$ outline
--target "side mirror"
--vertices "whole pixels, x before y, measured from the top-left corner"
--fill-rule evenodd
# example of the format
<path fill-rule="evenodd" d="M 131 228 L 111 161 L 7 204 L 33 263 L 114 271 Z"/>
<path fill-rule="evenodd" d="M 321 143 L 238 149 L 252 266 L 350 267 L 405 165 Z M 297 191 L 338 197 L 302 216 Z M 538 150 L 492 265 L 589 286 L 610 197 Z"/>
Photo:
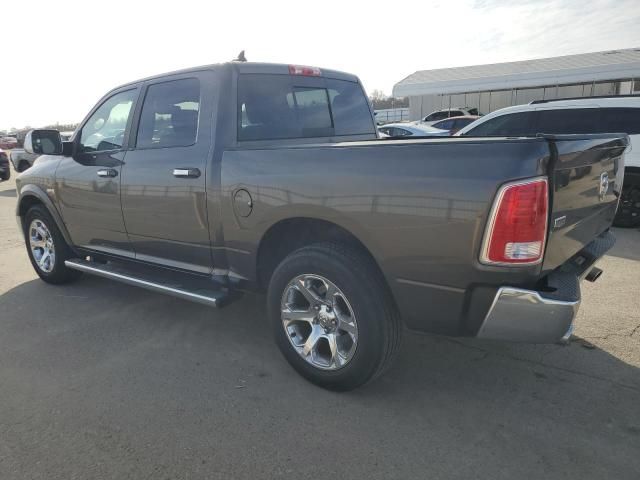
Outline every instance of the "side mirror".
<path fill-rule="evenodd" d="M 24 150 L 28 153 L 43 155 L 62 155 L 63 151 L 62 139 L 58 130 L 48 129 L 35 129 L 37 130 L 32 130 L 27 133 L 24 140 Z"/>

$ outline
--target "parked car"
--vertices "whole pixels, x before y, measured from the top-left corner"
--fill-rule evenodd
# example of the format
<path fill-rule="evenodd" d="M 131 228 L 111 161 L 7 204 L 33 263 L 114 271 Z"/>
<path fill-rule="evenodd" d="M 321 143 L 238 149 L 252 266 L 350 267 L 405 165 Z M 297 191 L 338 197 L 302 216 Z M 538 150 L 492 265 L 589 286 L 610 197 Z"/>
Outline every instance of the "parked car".
<path fill-rule="evenodd" d="M 458 132 L 459 136 L 531 136 L 537 133 L 560 134 L 584 134 L 612 132 L 623 132 L 628 134 L 632 145 L 626 159 L 625 180 L 614 225 L 622 227 L 640 227 L 640 96 L 636 95 L 620 96 L 572 98 L 544 101 L 536 101 L 529 104 L 510 107 L 495 111 L 485 116 Z M 578 169 L 578 174 L 584 173 Z"/>
<path fill-rule="evenodd" d="M 419 123 L 430 125 L 438 121 L 443 120 L 450 117 L 471 116 L 479 116 L 483 114 L 479 113 L 477 108 L 457 107 L 453 107 L 446 109 L 438 110 L 431 113 L 425 117 L 421 119 Z"/>
<path fill-rule="evenodd" d="M 10 159 L 14 169 L 18 172 L 22 172 L 26 170 L 32 166 L 35 161 L 39 156 L 39 154 L 25 152 L 24 148 L 14 148 L 10 153 Z M 73 132 L 60 132 L 60 136 L 62 141 L 67 141 L 72 137 Z"/>
<path fill-rule="evenodd" d="M 16 147 L 18 143 L 16 138 L 11 136 L 8 136 L 0 138 L 0 149 L 11 149 Z"/>
<path fill-rule="evenodd" d="M 448 135 L 453 135 L 463 128 L 470 124 L 476 120 L 481 117 L 475 115 L 469 115 L 467 116 L 453 117 L 433 123 L 429 127 L 434 128 L 441 130 L 446 131 Z"/>
<path fill-rule="evenodd" d="M 502 139 L 457 138 L 378 140 L 372 109 L 357 77 L 337 71 L 291 65 L 233 62 L 161 75 L 123 85 L 105 95 L 80 124 L 72 142 L 62 143 L 58 131 L 33 130 L 24 138 L 27 151 L 43 154 L 32 168 L 17 177 L 17 215 L 25 236 L 28 256 L 37 274 L 46 282 L 59 285 L 76 279 L 84 272 L 219 307 L 238 298 L 243 291 L 266 291 L 267 309 L 276 343 L 289 363 L 307 379 L 328 389 L 351 390 L 383 373 L 397 351 L 403 328 L 434 333 L 517 341 L 553 342 L 569 335 L 580 301 L 580 279 L 595 280 L 601 272 L 593 264 L 615 243 L 609 228 L 615 213 L 628 139 L 624 134 Z M 556 188 L 556 177 L 569 168 L 588 165 L 595 175 L 569 179 L 569 188 Z"/>
<path fill-rule="evenodd" d="M 386 137 L 399 137 L 416 136 L 420 137 L 429 136 L 448 136 L 449 132 L 448 131 L 421 125 L 405 123 L 395 123 L 391 124 L 386 124 L 378 127 L 378 131 Z"/>
<path fill-rule="evenodd" d="M 9 179 L 11 174 L 7 152 L 0 150 L 0 180 L 5 181 Z"/>

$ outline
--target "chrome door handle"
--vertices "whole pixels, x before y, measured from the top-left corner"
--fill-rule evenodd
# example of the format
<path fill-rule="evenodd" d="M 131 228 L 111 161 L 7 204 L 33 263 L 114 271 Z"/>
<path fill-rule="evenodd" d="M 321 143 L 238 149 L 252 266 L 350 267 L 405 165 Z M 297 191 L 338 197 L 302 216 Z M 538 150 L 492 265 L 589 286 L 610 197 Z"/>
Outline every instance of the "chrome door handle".
<path fill-rule="evenodd" d="M 97 171 L 97 175 L 100 177 L 105 177 L 112 178 L 117 176 L 118 174 L 117 170 L 110 168 L 106 169 L 101 169 Z"/>
<path fill-rule="evenodd" d="M 197 168 L 174 168 L 173 173 L 174 176 L 180 178 L 198 178 L 201 174 L 200 170 Z"/>

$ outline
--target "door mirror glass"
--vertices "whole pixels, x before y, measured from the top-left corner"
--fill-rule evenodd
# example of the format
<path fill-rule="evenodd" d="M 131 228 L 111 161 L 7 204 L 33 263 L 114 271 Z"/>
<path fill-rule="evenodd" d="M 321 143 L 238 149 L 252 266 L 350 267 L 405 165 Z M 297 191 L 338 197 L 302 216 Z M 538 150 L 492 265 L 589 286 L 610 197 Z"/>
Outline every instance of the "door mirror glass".
<path fill-rule="evenodd" d="M 51 129 L 41 129 L 37 130 L 32 130 L 27 133 L 24 140 L 24 150 L 28 153 L 43 155 L 62 155 L 63 150 L 61 137 L 59 131 Z"/>

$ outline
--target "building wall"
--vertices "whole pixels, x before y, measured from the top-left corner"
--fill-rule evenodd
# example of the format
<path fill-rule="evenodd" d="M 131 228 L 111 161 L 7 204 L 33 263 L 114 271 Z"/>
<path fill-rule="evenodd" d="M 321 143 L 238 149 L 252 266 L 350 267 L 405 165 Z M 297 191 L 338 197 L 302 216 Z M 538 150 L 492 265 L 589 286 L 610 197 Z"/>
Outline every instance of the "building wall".
<path fill-rule="evenodd" d="M 529 103 L 535 100 L 601 95 L 640 94 L 640 80 L 632 80 L 628 79 L 570 85 L 561 85 L 543 86 L 532 88 L 479 92 L 472 92 L 448 95 L 433 95 L 409 96 L 409 108 L 411 120 L 417 120 L 436 110 L 457 107 L 476 107 L 484 114 L 509 106 Z"/>

